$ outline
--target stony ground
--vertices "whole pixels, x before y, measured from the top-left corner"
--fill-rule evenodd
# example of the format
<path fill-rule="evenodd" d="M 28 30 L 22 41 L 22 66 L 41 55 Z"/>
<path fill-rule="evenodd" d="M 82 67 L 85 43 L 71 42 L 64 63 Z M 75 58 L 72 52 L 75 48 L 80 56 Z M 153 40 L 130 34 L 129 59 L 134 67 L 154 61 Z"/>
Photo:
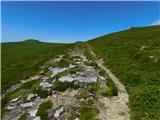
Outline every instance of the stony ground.
<path fill-rule="evenodd" d="M 75 49 L 64 55 L 57 56 L 40 66 L 41 70 L 39 74 L 22 81 L 18 84 L 12 87 L 5 92 L 2 96 L 2 103 L 4 102 L 5 104 L 2 109 L 3 113 L 2 120 L 129 120 L 129 109 L 127 104 L 128 102 L 128 95 L 123 84 L 120 83 L 120 80 L 113 75 L 110 70 L 103 66 L 103 61 L 97 59 L 95 54 L 88 47 L 77 46 Z M 110 79 L 117 88 L 117 94 L 112 94 L 112 86 L 107 83 Z M 49 101 L 52 103 L 47 103 Z"/>

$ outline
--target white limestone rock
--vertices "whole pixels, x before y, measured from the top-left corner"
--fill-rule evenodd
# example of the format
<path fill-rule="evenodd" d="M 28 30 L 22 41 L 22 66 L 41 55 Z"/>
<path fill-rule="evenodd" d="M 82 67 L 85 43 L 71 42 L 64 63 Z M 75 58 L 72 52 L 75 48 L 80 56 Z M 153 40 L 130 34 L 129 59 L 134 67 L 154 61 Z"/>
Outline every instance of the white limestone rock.
<path fill-rule="evenodd" d="M 29 112 L 30 116 L 35 117 L 38 109 L 33 109 L 35 110 L 32 110 Z"/>
<path fill-rule="evenodd" d="M 79 82 L 90 83 L 97 82 L 98 78 L 97 80 L 97 77 L 79 77 L 77 78 Z"/>
<path fill-rule="evenodd" d="M 66 68 L 53 68 L 51 69 L 52 73 L 51 78 L 55 76 L 59 73 L 63 72 L 68 69 Z"/>
<path fill-rule="evenodd" d="M 47 82 L 41 82 L 40 85 L 41 87 L 46 88 L 52 87 L 52 84 L 51 84 Z"/>
<path fill-rule="evenodd" d="M 59 108 L 59 109 L 55 111 L 54 116 L 57 120 L 58 119 L 64 110 L 64 107 L 63 107 Z"/>
<path fill-rule="evenodd" d="M 61 76 L 63 77 L 59 78 L 59 81 L 64 82 L 72 82 L 76 80 L 72 77 L 70 76 L 65 75 L 67 76 Z"/>
<path fill-rule="evenodd" d="M 28 95 L 27 100 L 28 101 L 30 101 L 35 95 L 32 93 Z"/>
<path fill-rule="evenodd" d="M 11 102 L 15 102 L 19 100 L 19 98 L 14 98 L 16 99 L 12 99 Z"/>
<path fill-rule="evenodd" d="M 25 108 L 32 107 L 33 103 L 31 102 L 27 102 L 29 103 L 24 103 L 20 105 L 21 107 Z"/>
<path fill-rule="evenodd" d="M 40 116 L 33 118 L 33 120 L 41 120 L 40 117 Z"/>

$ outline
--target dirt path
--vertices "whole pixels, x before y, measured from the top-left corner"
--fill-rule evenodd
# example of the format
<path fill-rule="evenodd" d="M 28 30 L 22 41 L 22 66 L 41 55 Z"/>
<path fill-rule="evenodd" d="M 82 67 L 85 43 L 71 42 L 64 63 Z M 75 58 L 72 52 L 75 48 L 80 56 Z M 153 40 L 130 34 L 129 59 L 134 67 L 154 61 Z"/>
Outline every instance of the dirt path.
<path fill-rule="evenodd" d="M 99 101 L 103 103 L 104 104 L 104 108 L 100 110 L 99 118 L 102 120 L 130 120 L 130 117 L 128 104 L 129 100 L 129 96 L 125 88 L 125 87 L 115 75 L 107 68 L 103 65 L 103 61 L 101 60 L 97 60 L 96 62 L 98 66 L 104 70 L 105 70 L 105 71 L 115 84 L 118 90 L 118 96 L 116 96 L 109 98 L 99 98 Z M 96 55 L 90 48 L 90 53 L 94 56 L 96 57 Z"/>

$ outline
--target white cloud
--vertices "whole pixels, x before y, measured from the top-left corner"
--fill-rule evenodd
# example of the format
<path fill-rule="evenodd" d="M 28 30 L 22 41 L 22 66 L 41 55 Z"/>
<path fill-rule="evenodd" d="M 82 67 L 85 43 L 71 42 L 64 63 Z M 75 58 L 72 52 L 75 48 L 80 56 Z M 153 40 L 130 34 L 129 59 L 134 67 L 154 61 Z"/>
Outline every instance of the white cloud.
<path fill-rule="evenodd" d="M 159 20 L 155 20 L 155 21 L 151 23 L 151 26 L 156 25 L 160 25 L 160 18 Z"/>

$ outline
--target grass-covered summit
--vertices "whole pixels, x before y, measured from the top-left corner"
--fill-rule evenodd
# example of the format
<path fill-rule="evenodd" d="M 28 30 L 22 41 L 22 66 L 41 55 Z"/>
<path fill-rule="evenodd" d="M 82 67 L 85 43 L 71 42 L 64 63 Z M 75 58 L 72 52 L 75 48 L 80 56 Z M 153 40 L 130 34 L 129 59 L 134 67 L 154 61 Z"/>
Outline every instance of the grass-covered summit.
<path fill-rule="evenodd" d="M 131 120 L 159 120 L 160 116 L 160 26 L 152 26 L 150 27 L 132 28 L 127 30 L 114 33 L 107 35 L 88 41 L 94 51 L 101 57 L 106 61 L 106 65 L 120 78 L 125 85 L 127 89 L 130 96 L 130 100 L 129 105 L 131 109 Z"/>

